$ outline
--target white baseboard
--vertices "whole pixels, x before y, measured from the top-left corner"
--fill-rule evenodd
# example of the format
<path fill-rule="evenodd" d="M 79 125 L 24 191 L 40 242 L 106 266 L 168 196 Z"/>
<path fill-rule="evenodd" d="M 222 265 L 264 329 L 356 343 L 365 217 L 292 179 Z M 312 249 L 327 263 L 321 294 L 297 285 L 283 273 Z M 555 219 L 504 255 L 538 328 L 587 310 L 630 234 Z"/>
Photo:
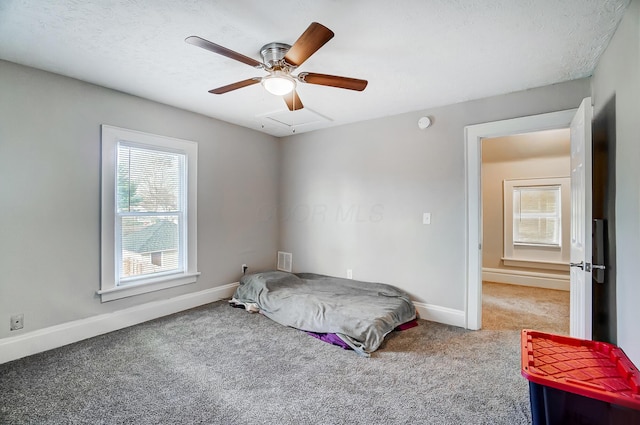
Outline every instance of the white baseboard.
<path fill-rule="evenodd" d="M 11 337 L 0 339 L 0 364 L 34 354 L 134 325 L 216 301 L 231 297 L 238 286 L 237 282 L 193 293 L 186 294 L 169 299 L 151 302 L 121 310 L 61 324 Z"/>
<path fill-rule="evenodd" d="M 465 312 L 461 310 L 457 310 L 445 307 L 417 302 L 414 301 L 413 303 L 418 311 L 420 318 L 427 320 L 454 326 L 462 327 L 466 327 Z"/>
<path fill-rule="evenodd" d="M 570 287 L 569 275 L 564 274 L 529 272 L 492 268 L 482 268 L 482 280 L 484 281 L 535 287 L 550 289 L 569 291 Z"/>
<path fill-rule="evenodd" d="M 156 301 L 113 312 L 61 324 L 15 336 L 0 339 L 0 364 L 76 342 L 127 327 L 227 298 L 232 296 L 239 283 L 236 282 L 221 286 L 164 300 Z M 465 311 L 457 310 L 430 304 L 414 302 L 421 319 L 465 328 Z"/>

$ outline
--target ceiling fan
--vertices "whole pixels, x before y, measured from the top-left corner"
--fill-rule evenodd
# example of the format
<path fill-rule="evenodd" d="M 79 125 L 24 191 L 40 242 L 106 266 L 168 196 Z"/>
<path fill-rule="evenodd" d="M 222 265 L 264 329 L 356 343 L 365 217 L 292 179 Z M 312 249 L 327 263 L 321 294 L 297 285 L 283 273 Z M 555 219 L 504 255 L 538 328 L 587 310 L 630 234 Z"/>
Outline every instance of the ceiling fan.
<path fill-rule="evenodd" d="M 323 74 L 304 72 L 295 75 L 291 73 L 334 36 L 332 31 L 319 23 L 313 22 L 292 46 L 284 43 L 272 42 L 263 46 L 260 51 L 263 61 L 261 62 L 209 41 L 197 36 L 186 37 L 185 42 L 227 57 L 268 72 L 267 76 L 251 78 L 210 90 L 209 92 L 215 94 L 222 94 L 258 83 L 262 83 L 266 90 L 275 95 L 282 96 L 290 111 L 302 109 L 303 105 L 295 89 L 298 82 L 361 91 L 365 89 L 368 83 L 366 80 Z"/>

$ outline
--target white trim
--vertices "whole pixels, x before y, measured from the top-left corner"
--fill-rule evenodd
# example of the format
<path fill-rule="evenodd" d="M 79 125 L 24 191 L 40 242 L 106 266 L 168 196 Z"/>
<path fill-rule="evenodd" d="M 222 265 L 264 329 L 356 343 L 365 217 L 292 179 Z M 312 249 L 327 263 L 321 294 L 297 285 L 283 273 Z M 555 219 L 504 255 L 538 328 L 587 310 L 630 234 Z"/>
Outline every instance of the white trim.
<path fill-rule="evenodd" d="M 466 243 L 467 292 L 465 301 L 466 327 L 475 330 L 480 329 L 482 321 L 481 273 L 482 255 L 482 215 L 481 192 L 481 142 L 483 138 L 504 136 L 529 132 L 563 128 L 568 128 L 577 109 L 568 110 L 475 125 L 465 127 L 465 144 L 466 182 L 465 191 L 467 212 L 466 217 Z"/>
<path fill-rule="evenodd" d="M 542 273 L 538 272 L 529 272 L 514 270 L 509 270 L 493 268 L 483 268 L 482 273 L 482 277 L 483 281 L 534 287 L 566 291 L 570 291 L 569 274 Z"/>
<path fill-rule="evenodd" d="M 129 308 L 57 325 L 16 336 L 0 339 L 0 364 L 76 342 L 127 327 L 223 299 L 231 297 L 240 283 L 237 282 L 221 286 L 179 296 L 169 299 L 151 302 Z"/>
<path fill-rule="evenodd" d="M 198 144 L 192 141 L 136 131 L 103 124 L 101 128 L 101 168 L 101 272 L 100 289 L 101 301 L 105 302 L 124 297 L 189 283 L 198 276 L 197 267 L 197 178 Z M 117 148 L 120 141 L 132 146 L 142 146 L 146 148 L 154 148 L 183 154 L 185 156 L 184 169 L 186 180 L 183 184 L 186 190 L 182 190 L 181 211 L 186 213 L 183 222 L 185 226 L 182 232 L 180 251 L 185 257 L 181 260 L 182 272 L 175 282 L 169 283 L 165 282 L 155 285 L 142 285 L 138 291 L 129 290 L 135 284 L 123 285 L 128 288 L 122 292 L 112 292 L 119 286 L 116 257 L 119 247 L 116 241 L 118 229 L 116 222 L 116 200 Z M 135 282 L 144 283 L 146 279 L 142 278 Z"/>
<path fill-rule="evenodd" d="M 502 257 L 501 259 L 505 266 L 520 267 L 537 268 L 541 269 L 550 270 L 569 271 L 569 262 L 556 262 L 550 261 L 528 260 L 509 258 Z"/>
<path fill-rule="evenodd" d="M 194 283 L 197 281 L 197 277 L 202 273 L 198 272 L 199 273 L 187 274 L 182 274 L 167 276 L 160 278 L 154 278 L 148 281 L 139 281 L 135 285 L 127 286 L 118 286 L 109 289 L 97 291 L 97 294 L 101 295 L 101 301 L 105 302 L 128 297 L 178 286 Z"/>
<path fill-rule="evenodd" d="M 460 327 L 465 327 L 465 312 L 461 310 L 457 310 L 445 307 L 423 303 L 413 301 L 413 303 L 417 310 L 421 319 L 427 320 Z"/>

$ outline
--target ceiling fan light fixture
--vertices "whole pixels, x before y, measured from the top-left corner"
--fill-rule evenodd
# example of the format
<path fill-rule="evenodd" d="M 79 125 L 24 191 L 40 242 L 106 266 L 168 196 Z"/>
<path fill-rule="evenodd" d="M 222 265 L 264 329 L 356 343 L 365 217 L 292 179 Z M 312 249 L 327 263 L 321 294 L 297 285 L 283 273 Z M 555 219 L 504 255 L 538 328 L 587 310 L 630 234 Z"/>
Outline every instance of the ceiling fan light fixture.
<path fill-rule="evenodd" d="M 275 71 L 270 75 L 262 78 L 261 82 L 265 89 L 272 94 L 279 96 L 282 96 L 287 94 L 294 90 L 296 86 L 296 82 L 294 78 L 287 74 L 280 71 Z"/>
<path fill-rule="evenodd" d="M 267 76 L 250 78 L 210 90 L 209 93 L 219 95 L 253 85 L 260 82 L 267 91 L 282 98 L 290 111 L 296 111 L 304 108 L 303 104 L 298 95 L 296 88 L 298 82 L 358 91 L 363 91 L 368 84 L 366 80 L 323 74 L 305 72 L 292 75 L 294 71 L 333 37 L 334 33 L 326 27 L 313 21 L 293 45 L 277 42 L 268 43 L 261 48 L 260 53 L 262 62 L 197 36 L 186 37 L 185 42 L 252 67 L 267 72 Z"/>

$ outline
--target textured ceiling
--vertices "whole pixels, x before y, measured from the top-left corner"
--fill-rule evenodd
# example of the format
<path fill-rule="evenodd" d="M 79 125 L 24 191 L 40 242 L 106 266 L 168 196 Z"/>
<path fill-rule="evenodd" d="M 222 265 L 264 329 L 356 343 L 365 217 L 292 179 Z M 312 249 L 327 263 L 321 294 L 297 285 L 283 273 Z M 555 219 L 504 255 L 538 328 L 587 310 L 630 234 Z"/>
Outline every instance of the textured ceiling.
<path fill-rule="evenodd" d="M 238 1 L 194 0 L 0 0 L 0 58 L 104 86 L 279 136 L 365 120 L 414 111 L 590 76 L 630 0 L 350 0 L 254 0 Z M 311 115 L 288 111 L 283 101 L 255 85 L 222 95 L 209 94 L 207 90 L 265 73 L 261 71 L 183 42 L 187 36 L 197 35 L 260 61 L 259 48 L 274 41 L 292 44 L 313 20 L 333 30 L 336 36 L 301 66 L 298 71 L 316 72 L 365 79 L 370 82 L 364 93 L 300 83 L 297 91 Z M 321 117 L 306 124 L 308 115 Z"/>

